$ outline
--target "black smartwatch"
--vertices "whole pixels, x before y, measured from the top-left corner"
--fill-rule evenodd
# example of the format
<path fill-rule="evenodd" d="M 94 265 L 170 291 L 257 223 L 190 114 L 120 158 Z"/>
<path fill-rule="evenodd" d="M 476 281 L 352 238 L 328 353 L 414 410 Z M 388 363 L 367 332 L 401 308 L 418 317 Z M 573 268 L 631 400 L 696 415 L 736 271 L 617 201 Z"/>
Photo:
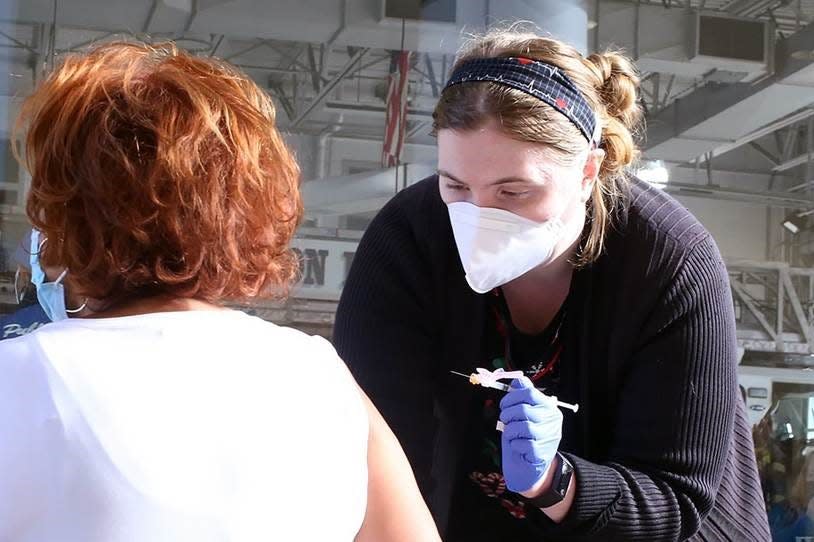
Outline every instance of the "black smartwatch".
<path fill-rule="evenodd" d="M 565 498 L 572 476 L 574 469 L 573 465 L 564 456 L 557 452 L 556 457 L 559 464 L 552 465 L 552 468 L 556 469 L 553 475 L 552 483 L 548 489 L 540 495 L 534 498 L 526 498 L 525 502 L 538 508 L 547 508 L 560 502 Z"/>

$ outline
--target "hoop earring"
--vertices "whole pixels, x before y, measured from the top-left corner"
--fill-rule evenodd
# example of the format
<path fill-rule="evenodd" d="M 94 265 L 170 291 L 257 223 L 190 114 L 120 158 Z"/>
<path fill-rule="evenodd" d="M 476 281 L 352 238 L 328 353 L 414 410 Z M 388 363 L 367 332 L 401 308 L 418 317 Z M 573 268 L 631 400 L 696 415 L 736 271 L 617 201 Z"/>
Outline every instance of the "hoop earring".
<path fill-rule="evenodd" d="M 86 308 L 88 304 L 88 300 L 87 296 L 84 300 L 84 301 L 80 307 L 76 309 L 67 309 L 67 307 L 66 306 L 65 312 L 69 314 L 75 314 L 80 312 Z"/>

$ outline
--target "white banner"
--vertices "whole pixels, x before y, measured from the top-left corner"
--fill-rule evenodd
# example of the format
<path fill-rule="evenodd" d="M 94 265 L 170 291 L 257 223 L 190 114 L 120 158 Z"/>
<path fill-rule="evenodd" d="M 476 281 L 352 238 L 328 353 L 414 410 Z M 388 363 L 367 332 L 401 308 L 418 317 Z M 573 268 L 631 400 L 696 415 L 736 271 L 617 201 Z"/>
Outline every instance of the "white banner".
<path fill-rule="evenodd" d="M 342 290 L 358 245 L 357 241 L 348 241 L 302 238 L 294 238 L 291 244 L 300 260 L 301 279 L 293 290 L 291 297 L 327 300 L 338 300 Z"/>

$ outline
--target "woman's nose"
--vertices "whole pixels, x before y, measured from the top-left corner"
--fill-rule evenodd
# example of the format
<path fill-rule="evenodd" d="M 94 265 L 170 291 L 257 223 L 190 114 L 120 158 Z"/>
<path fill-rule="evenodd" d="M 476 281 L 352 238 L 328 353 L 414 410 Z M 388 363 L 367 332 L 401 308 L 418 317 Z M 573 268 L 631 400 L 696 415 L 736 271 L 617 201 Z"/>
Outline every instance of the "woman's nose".
<path fill-rule="evenodd" d="M 474 190 L 470 192 L 468 202 L 479 207 L 493 207 L 491 199 L 489 195 L 481 191 L 476 191 Z"/>

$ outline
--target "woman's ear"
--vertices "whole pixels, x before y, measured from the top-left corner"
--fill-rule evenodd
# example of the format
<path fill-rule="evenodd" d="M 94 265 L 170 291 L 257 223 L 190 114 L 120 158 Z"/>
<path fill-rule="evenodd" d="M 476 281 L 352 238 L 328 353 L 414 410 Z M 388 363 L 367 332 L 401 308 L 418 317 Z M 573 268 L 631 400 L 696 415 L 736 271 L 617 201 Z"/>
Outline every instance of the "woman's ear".
<path fill-rule="evenodd" d="M 583 169 L 581 197 L 583 202 L 587 202 L 591 196 L 605 157 L 605 151 L 601 149 L 594 149 L 589 152 L 585 165 Z"/>

